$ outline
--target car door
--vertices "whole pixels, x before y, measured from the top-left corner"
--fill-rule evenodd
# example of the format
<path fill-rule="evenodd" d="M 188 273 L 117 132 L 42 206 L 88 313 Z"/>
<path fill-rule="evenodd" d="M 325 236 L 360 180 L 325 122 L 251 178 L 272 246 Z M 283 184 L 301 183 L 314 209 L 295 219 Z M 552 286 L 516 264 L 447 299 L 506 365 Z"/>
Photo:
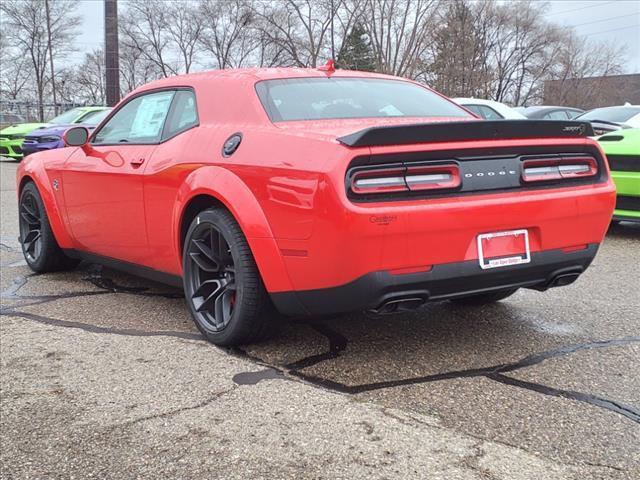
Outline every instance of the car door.
<path fill-rule="evenodd" d="M 182 88 L 176 92 L 164 129 L 162 142 L 154 152 L 145 172 L 144 183 L 145 210 L 150 254 L 155 269 L 175 274 L 179 274 L 181 263 L 174 250 L 175 237 L 171 217 L 175 207 L 178 190 L 188 175 L 195 169 L 201 166 L 203 158 L 197 154 L 198 150 L 195 146 L 200 143 L 197 138 L 199 132 L 194 127 L 199 125 L 196 96 L 192 89 Z"/>
<path fill-rule="evenodd" d="M 68 221 L 78 248 L 84 251 L 103 256 L 134 263 L 143 263 L 148 251 L 148 246 L 143 199 L 143 176 L 147 161 L 160 141 L 166 118 L 175 92 L 170 90 L 139 94 L 122 105 L 92 137 L 88 146 L 76 149 L 66 162 L 62 175 L 62 184 Z"/>

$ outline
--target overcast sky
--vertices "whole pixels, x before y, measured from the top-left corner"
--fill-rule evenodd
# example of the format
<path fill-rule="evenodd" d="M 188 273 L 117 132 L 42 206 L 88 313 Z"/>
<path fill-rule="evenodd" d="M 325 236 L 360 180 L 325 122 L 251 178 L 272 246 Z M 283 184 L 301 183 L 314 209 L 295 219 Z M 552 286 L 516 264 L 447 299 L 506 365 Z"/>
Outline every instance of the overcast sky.
<path fill-rule="evenodd" d="M 596 42 L 618 42 L 626 45 L 628 61 L 626 68 L 626 73 L 640 73 L 640 0 L 552 0 L 547 2 L 548 6 L 547 18 L 555 23 L 574 27 L 578 33 Z M 85 53 L 102 46 L 104 33 L 103 0 L 79 0 L 78 12 L 82 18 L 81 34 L 78 38 L 78 51 L 69 58 L 69 62 L 78 63 L 83 59 Z"/>

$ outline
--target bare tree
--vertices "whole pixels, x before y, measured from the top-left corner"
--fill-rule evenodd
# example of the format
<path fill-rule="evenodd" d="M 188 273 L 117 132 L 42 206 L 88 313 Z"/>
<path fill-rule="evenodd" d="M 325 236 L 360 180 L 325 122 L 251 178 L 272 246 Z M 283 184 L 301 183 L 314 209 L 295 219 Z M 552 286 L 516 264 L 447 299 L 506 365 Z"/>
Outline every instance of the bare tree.
<path fill-rule="evenodd" d="M 419 69 L 424 60 L 435 23 L 436 8 L 438 4 L 438 0 L 364 0 L 364 26 L 370 37 L 378 71 L 389 74 L 402 76 L 415 77 L 420 73 Z"/>
<path fill-rule="evenodd" d="M 489 4 L 484 2 L 473 5 L 465 0 L 451 0 L 437 18 L 437 26 L 434 31 L 430 47 L 432 62 L 426 62 L 424 79 L 430 82 L 433 87 L 442 92 L 455 97 L 484 97 L 488 95 L 488 87 L 491 80 L 487 54 L 489 47 L 487 32 L 486 10 Z"/>
<path fill-rule="evenodd" d="M 3 0 L 0 4 L 0 11 L 4 16 L 3 22 L 7 27 L 7 36 L 10 44 L 29 58 L 30 62 L 30 68 L 36 88 L 39 117 L 44 122 L 44 113 L 43 104 L 46 91 L 48 86 L 46 69 L 50 51 L 53 57 L 61 56 L 70 52 L 73 39 L 76 35 L 76 28 L 80 22 L 79 16 L 73 15 L 76 6 L 75 2 L 60 0 L 50 0 L 49 5 L 51 19 L 50 26 L 50 49 L 46 26 L 46 16 L 42 3 L 38 0 Z"/>
<path fill-rule="evenodd" d="M 359 1 L 343 0 L 283 0 L 269 3 L 259 2 L 254 3 L 254 10 L 259 20 L 258 27 L 266 40 L 280 47 L 289 64 L 301 67 L 315 67 L 329 58 L 337 58 L 344 42 L 361 11 Z"/>
<path fill-rule="evenodd" d="M 625 56 L 623 47 L 607 44 L 592 44 L 577 36 L 572 32 L 565 32 L 559 53 L 545 80 L 553 80 L 553 90 L 544 92 L 544 100 L 563 105 L 571 105 L 575 106 L 584 105 L 602 104 L 599 98 L 606 95 L 610 86 L 606 77 L 622 73 Z M 589 77 L 602 77 L 597 81 L 592 81 Z"/>
<path fill-rule="evenodd" d="M 236 68 L 244 66 L 248 63 L 254 63 L 255 59 L 252 55 L 258 51 L 262 39 L 258 31 L 254 29 L 256 19 L 255 14 L 250 2 L 243 0 L 230 0 L 225 3 L 225 8 L 221 9 L 218 0 L 204 0 L 200 6 L 200 15 L 207 19 L 200 42 L 205 52 L 213 57 L 215 67 L 220 69 L 229 68 Z"/>
<path fill-rule="evenodd" d="M 183 63 L 182 71 L 189 74 L 196 56 L 197 46 L 201 38 L 205 23 L 209 21 L 209 18 L 199 14 L 199 10 L 197 4 L 177 2 L 172 2 L 167 5 L 168 12 L 170 20 L 167 23 L 167 28 L 169 35 L 175 46 Z M 227 10 L 228 6 L 226 3 L 222 10 Z M 220 9 L 219 3 L 217 8 Z"/>
<path fill-rule="evenodd" d="M 31 84 L 30 65 L 28 57 L 10 45 L 9 40 L 0 22 L 0 64 L 2 67 L 0 70 L 0 98 L 14 100 L 23 97 L 30 91 Z"/>
<path fill-rule="evenodd" d="M 83 63 L 74 70 L 72 80 L 75 85 L 75 90 L 74 99 L 81 99 L 85 102 L 96 105 L 104 105 L 106 100 L 105 71 L 105 57 L 103 49 L 97 49 L 92 52 L 86 54 Z"/>
<path fill-rule="evenodd" d="M 126 45 L 122 45 L 119 50 L 120 78 L 120 90 L 122 95 L 125 95 L 136 88 L 152 80 L 159 78 L 161 75 L 156 64 L 148 59 L 138 48 Z"/>
<path fill-rule="evenodd" d="M 125 48 L 134 49 L 156 66 L 161 76 L 167 77 L 178 73 L 178 67 L 173 57 L 172 50 L 172 39 L 169 30 L 169 17 L 165 2 L 154 0 L 131 0 L 127 5 L 126 11 L 121 14 L 119 19 L 120 29 L 120 42 Z"/>

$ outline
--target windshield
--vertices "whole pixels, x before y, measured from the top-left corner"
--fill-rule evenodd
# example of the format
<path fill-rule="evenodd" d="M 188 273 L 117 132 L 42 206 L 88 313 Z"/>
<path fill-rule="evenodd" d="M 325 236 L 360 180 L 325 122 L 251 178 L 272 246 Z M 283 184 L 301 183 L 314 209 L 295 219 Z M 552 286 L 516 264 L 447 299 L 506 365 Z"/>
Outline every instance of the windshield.
<path fill-rule="evenodd" d="M 299 78 L 262 81 L 256 85 L 258 95 L 271 120 L 275 122 L 282 121 L 364 118 L 394 117 L 454 117 L 473 118 L 470 114 L 450 101 L 427 89 L 409 82 L 393 80 L 360 78 Z"/>
<path fill-rule="evenodd" d="M 78 108 L 74 108 L 63 113 L 51 119 L 48 123 L 61 125 L 66 124 L 72 124 L 81 113 L 82 109 Z"/>
<path fill-rule="evenodd" d="M 616 107 L 598 108 L 585 113 L 574 118 L 577 120 L 601 120 L 609 122 L 623 123 L 640 113 L 640 106 L 622 106 Z"/>
<path fill-rule="evenodd" d="M 111 109 L 105 109 L 107 110 L 102 110 L 90 112 L 90 113 L 83 117 L 81 123 L 88 126 L 96 126 L 110 113 Z"/>

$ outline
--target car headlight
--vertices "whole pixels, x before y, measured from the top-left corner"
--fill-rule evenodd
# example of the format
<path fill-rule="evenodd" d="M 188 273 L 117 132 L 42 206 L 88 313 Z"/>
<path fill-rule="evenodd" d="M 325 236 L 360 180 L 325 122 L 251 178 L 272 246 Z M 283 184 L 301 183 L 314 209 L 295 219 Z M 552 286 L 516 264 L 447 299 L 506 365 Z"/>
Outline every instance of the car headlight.
<path fill-rule="evenodd" d="M 61 137 L 59 136 L 51 135 L 53 136 L 48 136 L 40 137 L 39 142 L 40 143 L 47 143 L 56 142 L 61 140 Z"/>

